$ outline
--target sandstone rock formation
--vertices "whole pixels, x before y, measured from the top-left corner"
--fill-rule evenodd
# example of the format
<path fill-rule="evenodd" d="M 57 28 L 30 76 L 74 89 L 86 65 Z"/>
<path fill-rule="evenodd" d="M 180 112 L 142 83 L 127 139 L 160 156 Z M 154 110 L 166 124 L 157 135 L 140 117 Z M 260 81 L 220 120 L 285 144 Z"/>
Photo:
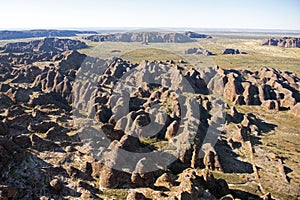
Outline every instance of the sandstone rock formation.
<path fill-rule="evenodd" d="M 67 50 L 75 50 L 85 48 L 87 48 L 87 45 L 83 42 L 76 40 L 66 39 L 50 38 L 46 38 L 41 40 L 36 40 L 28 42 L 10 43 L 4 45 L 3 49 L 4 53 L 24 53 L 24 52 L 28 53 L 32 53 L 37 52 L 42 53 L 47 52 L 60 53 Z"/>
<path fill-rule="evenodd" d="M 195 33 L 197 32 L 187 31 L 189 32 L 185 32 L 184 34 L 189 37 L 192 38 L 204 38 L 208 39 L 212 38 L 212 36 L 208 36 L 210 35 Z"/>
<path fill-rule="evenodd" d="M 185 54 L 202 54 L 208 56 L 213 55 L 211 52 L 205 49 L 199 48 L 190 48 L 186 50 L 185 49 Z"/>
<path fill-rule="evenodd" d="M 25 31 L 0 31 L 0 40 L 17 39 L 25 38 L 44 37 L 66 37 L 75 36 L 79 34 L 97 34 L 97 32 L 91 31 L 81 31 L 63 30 L 29 30 Z"/>
<path fill-rule="evenodd" d="M 225 180 L 215 178 L 213 174 L 231 173 L 250 174 L 253 180 L 248 180 L 246 184 L 255 184 L 260 181 L 255 176 L 256 164 L 251 160 L 237 157 L 235 151 L 245 151 L 253 157 L 253 137 L 263 135 L 266 128 L 274 131 L 274 127 L 253 114 L 240 111 L 239 105 L 260 106 L 278 111 L 290 109 L 292 113 L 298 115 L 300 78 L 295 74 L 270 68 L 263 68 L 255 71 L 245 70 L 227 70 L 216 67 L 201 69 L 182 67 L 183 63 L 173 64 L 160 61 L 144 61 L 138 64 L 132 64 L 119 58 L 107 59 L 93 58 L 75 51 L 63 51 L 69 48 L 59 42 L 53 44 L 56 54 L 49 57 L 49 62 L 43 62 L 43 68 L 36 67 L 32 57 L 27 58 L 30 64 L 23 65 L 17 60 L 18 66 L 10 63 L 1 69 L 0 98 L 0 198 L 24 199 L 75 198 L 90 199 L 113 198 L 118 199 L 120 194 L 125 191 L 122 198 L 133 199 L 213 199 L 244 198 L 235 190 L 230 190 Z M 285 165 L 281 164 L 278 169 L 288 182 Z M 237 129 L 227 132 L 223 128 L 224 124 Z M 230 105 L 226 114 L 227 106 L 219 96 L 224 96 Z M 38 48 L 37 52 L 32 49 L 33 54 L 44 50 L 48 54 L 49 48 Z M 28 43 L 24 49 L 35 47 Z M 10 54 L 11 59 L 15 59 L 15 54 Z M 265 161 L 271 162 L 271 157 Z"/>
<path fill-rule="evenodd" d="M 245 52 L 241 52 L 237 49 L 234 49 L 228 48 L 224 50 L 223 53 L 224 55 L 229 54 L 233 54 L 231 55 L 236 54 L 248 54 Z"/>
<path fill-rule="evenodd" d="M 300 48 L 300 38 L 288 37 L 285 37 L 281 38 L 271 38 L 265 39 L 262 41 L 262 45 L 275 46 L 287 48 Z"/>
<path fill-rule="evenodd" d="M 31 64 L 35 62 L 51 61 L 54 56 L 68 50 L 76 50 L 88 47 L 85 43 L 78 40 L 65 39 L 51 38 L 46 38 L 39 40 L 35 40 L 28 42 L 23 42 L 9 43 L 3 46 L 2 50 L 4 54 L 0 54 L 0 62 L 1 60 L 0 71 L 5 68 L 9 69 L 11 65 L 22 65 Z"/>
<path fill-rule="evenodd" d="M 103 42 L 107 41 L 118 42 L 131 42 L 152 43 L 181 43 L 194 42 L 194 40 L 187 36 L 183 34 L 179 33 L 171 33 L 151 32 L 136 32 L 130 33 L 121 33 L 102 35 L 93 35 L 85 37 L 84 38 L 84 39 L 89 40 L 96 42 Z"/>
<path fill-rule="evenodd" d="M 263 68 L 259 71 L 251 72 L 247 70 L 237 71 L 224 71 L 222 76 L 225 80 L 224 93 L 225 98 L 237 105 L 262 105 L 269 109 L 290 109 L 300 100 L 299 91 L 299 79 L 296 74 L 280 71 L 273 69 L 267 68 Z"/>

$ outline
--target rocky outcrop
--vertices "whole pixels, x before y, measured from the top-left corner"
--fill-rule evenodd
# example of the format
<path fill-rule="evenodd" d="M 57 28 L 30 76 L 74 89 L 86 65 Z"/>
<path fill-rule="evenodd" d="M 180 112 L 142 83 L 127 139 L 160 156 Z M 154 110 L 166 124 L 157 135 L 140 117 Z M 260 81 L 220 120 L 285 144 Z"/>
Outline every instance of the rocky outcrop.
<path fill-rule="evenodd" d="M 184 34 L 189 37 L 192 38 L 204 38 L 208 39 L 212 38 L 212 36 L 208 36 L 210 35 L 195 33 L 197 32 L 187 31 L 189 32 L 185 32 Z"/>
<path fill-rule="evenodd" d="M 48 52 L 59 53 L 63 52 L 67 50 L 75 50 L 85 48 L 87 48 L 87 45 L 85 43 L 78 40 L 65 39 L 51 38 L 44 38 L 46 39 L 38 40 L 34 40 L 29 42 L 25 42 L 9 43 L 5 45 L 4 44 L 3 51 L 5 53 L 25 53 L 23 52 L 30 53 L 36 53 L 34 52 L 43 53 Z"/>
<path fill-rule="evenodd" d="M 233 55 L 236 54 L 248 54 L 245 52 L 240 52 L 239 49 L 236 49 L 228 48 L 224 50 L 223 53 L 224 55 L 229 54 Z"/>
<path fill-rule="evenodd" d="M 300 101 L 299 86 L 299 78 L 296 74 L 280 71 L 273 69 L 267 68 L 263 68 L 259 71 L 252 72 L 247 70 L 239 71 L 224 71 L 223 78 L 226 80 L 224 88 L 224 97 L 230 101 L 237 105 L 261 105 L 268 109 L 280 110 L 278 109 L 291 109 L 296 103 Z"/>
<path fill-rule="evenodd" d="M 287 48 L 300 48 L 300 38 L 288 37 L 284 37 L 282 38 L 271 38 L 265 39 L 262 41 L 262 45 L 266 46 L 275 46 Z"/>
<path fill-rule="evenodd" d="M 204 198 L 213 199 L 220 198 L 230 193 L 229 187 L 225 181 L 221 179 L 217 180 L 213 177 L 213 175 L 206 171 L 202 171 L 190 169 L 186 169 L 182 174 L 181 173 L 179 179 L 180 183 L 179 186 L 178 186 L 174 188 L 174 192 L 171 192 L 170 196 L 176 197 L 182 199 L 199 199 Z"/>
<path fill-rule="evenodd" d="M 121 33 L 102 35 L 93 35 L 85 37 L 84 38 L 84 39 L 89 40 L 96 42 L 103 42 L 107 41 L 118 42 L 131 42 L 152 43 L 179 43 L 194 42 L 194 40 L 187 36 L 183 34 L 179 33 L 171 33 L 151 32 L 136 32 L 130 33 Z"/>
<path fill-rule="evenodd" d="M 265 129 L 269 128 L 268 124 L 251 113 L 243 113 L 239 105 L 262 106 L 267 109 L 282 110 L 290 109 L 296 116 L 299 102 L 299 77 L 295 74 L 268 68 L 253 71 L 247 70 L 225 70 L 216 66 L 207 69 L 187 68 L 183 61 L 174 62 L 144 61 L 138 64 L 132 64 L 119 58 L 107 59 L 92 58 L 74 51 L 65 51 L 51 57 L 50 61 L 42 62 L 43 67 L 19 64 L 8 69 L 1 78 L 6 81 L 0 84 L 0 163 L 1 195 L 8 194 L 6 198 L 25 199 L 69 198 L 97 199 L 98 195 L 111 197 L 113 192 L 119 194 L 119 188 L 126 192 L 119 198 L 136 199 L 152 198 L 157 199 L 222 199 L 231 198 L 233 194 L 240 198 L 238 192 L 229 190 L 226 181 L 214 178 L 211 172 L 217 174 L 225 172 L 251 174 L 255 166 L 246 159 L 236 156 L 239 151 L 255 152 L 250 148 L 254 137 L 264 134 Z M 282 175 L 286 169 L 282 162 L 279 170 Z M 224 123 L 232 128 L 227 132 L 223 128 Z M 225 97 L 229 105 L 226 105 L 219 95 Z M 289 174 L 285 173 L 286 180 L 289 181 Z M 226 109 L 231 109 L 226 115 Z"/>
<path fill-rule="evenodd" d="M 80 68 L 87 56 L 83 54 L 81 54 L 77 51 L 73 50 L 74 51 L 67 51 L 63 53 L 53 57 L 54 62 L 55 61 L 59 61 L 58 68 L 59 71 L 64 74 L 64 73 L 68 74 L 67 73 L 72 70 L 77 70 Z"/>
<path fill-rule="evenodd" d="M 0 40 L 18 39 L 25 38 L 44 37 L 66 37 L 75 36 L 79 34 L 97 34 L 97 32 L 91 31 L 81 31 L 63 30 L 29 30 L 25 31 L 0 31 Z"/>
<path fill-rule="evenodd" d="M 0 54 L 0 58 L 2 66 L 0 69 L 3 68 L 9 69 L 9 65 L 13 64 L 18 65 L 31 64 L 38 61 L 40 62 L 45 61 L 52 61 L 52 58 L 57 55 L 68 50 L 76 50 L 88 47 L 85 43 L 78 40 L 65 39 L 51 38 L 46 38 L 39 40 L 35 40 L 28 42 L 23 42 L 9 43 L 2 47 L 2 49 L 5 54 Z"/>
<path fill-rule="evenodd" d="M 185 54 L 202 54 L 208 56 L 213 55 L 212 52 L 209 51 L 205 49 L 199 48 L 190 48 L 186 50 L 185 49 Z"/>

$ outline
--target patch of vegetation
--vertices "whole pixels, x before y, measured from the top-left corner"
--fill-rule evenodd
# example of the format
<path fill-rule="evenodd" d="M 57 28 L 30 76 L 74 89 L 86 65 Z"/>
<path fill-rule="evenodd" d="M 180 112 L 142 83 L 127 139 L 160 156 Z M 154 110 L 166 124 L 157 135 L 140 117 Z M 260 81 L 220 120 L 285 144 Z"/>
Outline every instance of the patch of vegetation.
<path fill-rule="evenodd" d="M 142 49 L 139 49 L 130 51 L 120 56 L 122 57 L 123 59 L 128 60 L 133 63 L 138 63 L 144 60 L 152 61 L 157 60 L 163 60 L 161 61 L 168 60 L 184 60 L 181 56 L 177 55 L 174 53 L 170 51 L 162 49 L 152 48 L 146 48 Z"/>
<path fill-rule="evenodd" d="M 126 200 L 128 194 L 128 190 L 124 189 L 108 189 L 103 191 L 103 194 L 98 195 L 102 198 L 116 199 L 121 200 Z"/>
<path fill-rule="evenodd" d="M 250 175 L 244 174 L 228 173 L 223 173 L 214 171 L 212 172 L 213 174 L 216 179 L 221 179 L 219 178 L 226 180 L 227 183 L 230 184 L 243 184 L 247 182 L 248 180 L 248 176 Z"/>

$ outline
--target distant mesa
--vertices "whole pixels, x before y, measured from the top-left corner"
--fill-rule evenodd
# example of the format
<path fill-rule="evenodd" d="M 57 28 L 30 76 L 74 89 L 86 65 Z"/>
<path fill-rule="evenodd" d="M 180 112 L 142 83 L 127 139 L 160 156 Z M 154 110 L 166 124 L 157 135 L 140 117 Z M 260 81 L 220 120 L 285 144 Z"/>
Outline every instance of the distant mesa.
<path fill-rule="evenodd" d="M 287 48 L 300 48 L 300 38 L 288 37 L 285 37 L 281 38 L 268 38 L 263 40 L 262 45 L 267 46 L 275 46 Z"/>
<path fill-rule="evenodd" d="M 208 56 L 214 55 L 213 54 L 213 53 L 205 49 L 201 48 L 190 48 L 186 50 L 185 49 L 185 54 L 202 54 Z"/>
<path fill-rule="evenodd" d="M 209 39 L 213 37 L 212 36 L 208 36 L 210 35 L 195 33 L 197 32 L 187 31 L 189 32 L 185 32 L 185 35 L 189 37 L 190 38 L 205 38 Z"/>
<path fill-rule="evenodd" d="M 192 42 L 196 41 L 192 39 L 184 34 L 178 33 L 172 33 L 152 32 L 129 32 L 125 33 L 105 34 L 96 35 L 92 35 L 84 37 L 82 38 L 88 40 L 95 42 L 103 42 L 107 41 L 116 42 L 140 42 L 144 44 L 153 43 L 185 43 Z"/>
<path fill-rule="evenodd" d="M 0 40 L 19 39 L 26 38 L 45 37 L 68 37 L 75 36 L 79 34 L 97 34 L 97 32 L 93 31 L 84 31 L 64 30 L 36 30 L 16 31 L 8 31 L 4 30 L 6 31 L 0 31 Z"/>
<path fill-rule="evenodd" d="M 240 50 L 239 49 L 227 48 L 223 51 L 223 55 L 225 55 L 232 54 L 230 55 L 239 54 L 247 54 L 247 52 L 240 52 Z"/>
<path fill-rule="evenodd" d="M 35 40 L 28 42 L 23 42 L 9 43 L 5 45 L 2 49 L 4 53 L 24 53 L 24 52 L 28 53 L 39 52 L 39 53 L 44 52 L 63 52 L 67 50 L 76 50 L 89 47 L 85 44 L 85 43 L 78 40 L 65 39 L 51 38 L 44 38 L 46 39 L 39 40 Z"/>

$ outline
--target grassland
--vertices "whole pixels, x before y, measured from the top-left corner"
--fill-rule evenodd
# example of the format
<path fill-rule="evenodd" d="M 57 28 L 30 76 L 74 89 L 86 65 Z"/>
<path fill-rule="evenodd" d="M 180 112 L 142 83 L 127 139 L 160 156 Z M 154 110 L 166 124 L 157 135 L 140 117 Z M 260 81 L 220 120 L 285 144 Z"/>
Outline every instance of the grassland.
<path fill-rule="evenodd" d="M 137 63 L 145 59 L 150 61 L 155 60 L 175 60 L 182 59 L 188 62 L 195 67 L 202 67 L 218 65 L 223 68 L 228 69 L 240 69 L 244 68 L 253 69 L 258 69 L 264 66 L 295 72 L 300 74 L 300 48 L 283 48 L 271 46 L 261 46 L 262 38 L 290 36 L 300 37 L 299 35 L 272 34 L 236 33 L 207 33 L 212 35 L 213 39 L 197 39 L 197 41 L 192 43 L 152 43 L 148 45 L 144 45 L 140 43 L 112 42 L 102 42 L 102 43 L 83 40 L 82 36 L 70 37 L 69 38 L 82 40 L 88 44 L 90 48 L 80 50 L 80 52 L 95 57 L 107 58 L 114 57 L 120 57 L 133 63 Z M 200 47 L 208 50 L 215 54 L 214 56 L 195 55 L 184 54 L 184 51 L 189 48 L 193 48 L 195 47 Z M 233 55 L 221 55 L 225 48 L 234 48 L 248 53 L 249 54 Z M 10 42 L 24 42 L 41 38 L 26 38 L 28 39 L 8 40 L 0 40 L 0 47 Z"/>
<path fill-rule="evenodd" d="M 264 133 L 256 139 L 259 142 L 254 143 L 254 162 L 257 167 L 260 178 L 260 182 L 264 193 L 269 192 L 275 197 L 281 199 L 295 199 L 295 197 L 300 195 L 300 170 L 299 166 L 300 160 L 300 142 L 299 138 L 300 134 L 300 127 L 299 118 L 292 115 L 287 111 L 283 111 L 279 112 L 265 109 L 259 106 L 240 106 L 236 108 L 241 112 L 252 112 L 257 117 L 268 123 L 273 124 L 277 126 L 274 130 Z M 249 191 L 248 185 L 240 185 L 235 183 L 235 178 L 242 176 L 237 174 L 236 176 L 230 177 L 224 175 L 224 178 L 230 183 L 232 183 L 232 189 L 239 189 Z M 285 182 L 279 172 L 277 159 L 282 159 L 287 177 L 290 182 Z M 272 156 L 272 155 L 276 155 L 276 159 Z M 259 194 L 259 190 L 255 193 Z"/>
<path fill-rule="evenodd" d="M 261 46 L 261 39 L 269 37 L 269 35 L 255 35 L 247 34 L 243 35 L 233 34 L 228 34 L 220 35 L 220 34 L 211 39 L 199 39 L 195 42 L 191 43 L 154 43 L 146 45 L 139 43 L 107 42 L 100 43 L 96 42 L 86 41 L 91 48 L 80 50 L 80 52 L 93 56 L 105 58 L 114 57 L 120 57 L 135 63 L 139 62 L 144 59 L 151 60 L 183 59 L 196 67 L 201 67 L 217 65 L 223 68 L 230 69 L 234 68 L 239 69 L 245 68 L 250 69 L 258 69 L 264 66 L 300 73 L 300 48 L 283 48 L 271 46 Z M 196 47 L 201 47 L 214 53 L 214 56 L 193 55 L 184 54 L 184 51 L 189 48 L 193 48 Z M 221 55 L 225 48 L 234 48 L 248 53 L 247 54 L 235 55 Z M 113 50 L 119 50 L 116 52 Z"/>

